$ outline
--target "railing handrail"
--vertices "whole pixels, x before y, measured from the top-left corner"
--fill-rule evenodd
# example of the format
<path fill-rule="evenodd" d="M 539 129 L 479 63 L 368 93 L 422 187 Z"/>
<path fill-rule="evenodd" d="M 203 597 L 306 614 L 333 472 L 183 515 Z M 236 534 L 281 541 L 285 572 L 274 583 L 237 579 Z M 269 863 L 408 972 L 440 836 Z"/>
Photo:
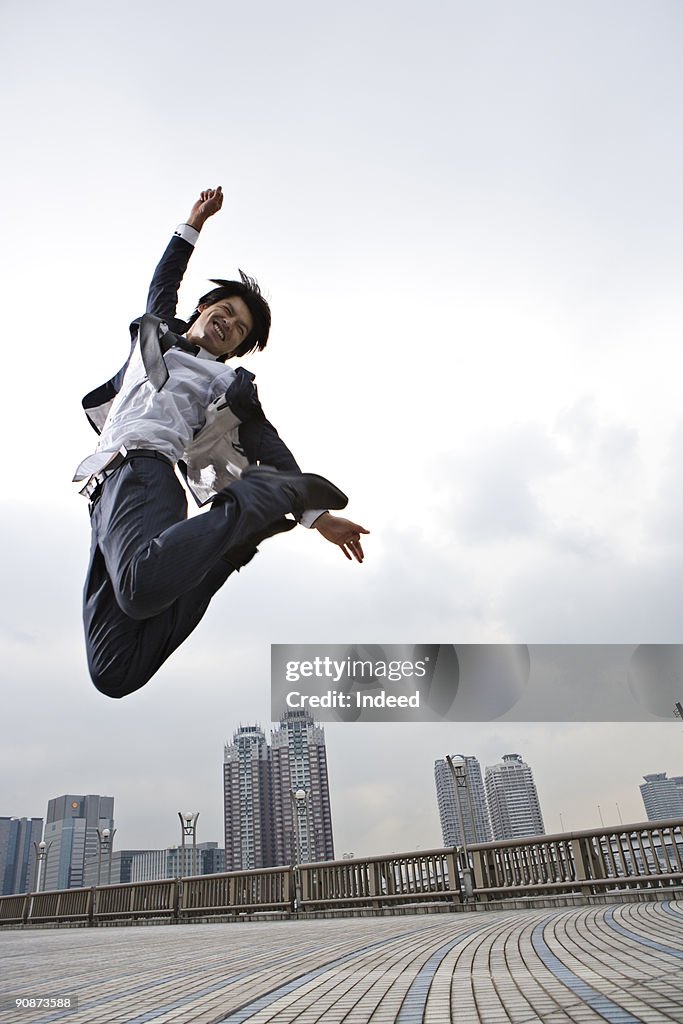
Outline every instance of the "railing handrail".
<path fill-rule="evenodd" d="M 676 818 L 619 825 L 559 833 L 545 834 L 539 834 L 515 839 L 484 842 L 467 842 L 468 850 L 485 850 L 501 847 L 512 847 L 528 845 L 537 845 L 543 843 L 569 841 L 573 839 L 613 836 L 645 831 L 657 831 L 663 828 L 683 827 L 683 818 Z"/>

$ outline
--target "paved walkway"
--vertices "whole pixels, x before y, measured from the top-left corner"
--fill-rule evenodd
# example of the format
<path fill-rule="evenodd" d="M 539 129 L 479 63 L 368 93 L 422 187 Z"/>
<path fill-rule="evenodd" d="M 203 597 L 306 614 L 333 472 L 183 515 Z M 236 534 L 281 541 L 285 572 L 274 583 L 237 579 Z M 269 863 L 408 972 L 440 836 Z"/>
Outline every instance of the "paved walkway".
<path fill-rule="evenodd" d="M 0 931 L 1 1022 L 41 1024 L 65 1019 L 70 1024 L 267 1024 L 315 1024 L 320 1021 L 336 1024 L 525 1024 L 683 1022 L 683 902 L 623 904 L 586 908 L 304 921 L 48 930 Z M 77 998 L 79 1008 L 63 1011 L 14 1007 L 16 998 Z"/>

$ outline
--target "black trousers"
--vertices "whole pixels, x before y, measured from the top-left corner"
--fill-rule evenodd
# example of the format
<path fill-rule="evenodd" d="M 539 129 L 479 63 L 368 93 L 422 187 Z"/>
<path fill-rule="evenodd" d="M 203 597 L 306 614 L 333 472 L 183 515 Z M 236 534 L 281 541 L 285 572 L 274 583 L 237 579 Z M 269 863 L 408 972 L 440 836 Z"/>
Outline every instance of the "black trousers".
<path fill-rule="evenodd" d="M 142 687 L 200 622 L 214 594 L 233 572 L 252 559 L 258 543 L 266 537 L 293 528 L 294 520 L 284 518 L 289 509 L 285 496 L 278 495 L 269 484 L 251 475 L 233 484 L 206 513 L 187 519 L 187 499 L 170 463 L 158 459 L 132 455 L 106 480 L 91 510 L 92 543 L 84 596 L 84 621 L 88 667 L 96 688 L 108 696 L 118 699 Z"/>

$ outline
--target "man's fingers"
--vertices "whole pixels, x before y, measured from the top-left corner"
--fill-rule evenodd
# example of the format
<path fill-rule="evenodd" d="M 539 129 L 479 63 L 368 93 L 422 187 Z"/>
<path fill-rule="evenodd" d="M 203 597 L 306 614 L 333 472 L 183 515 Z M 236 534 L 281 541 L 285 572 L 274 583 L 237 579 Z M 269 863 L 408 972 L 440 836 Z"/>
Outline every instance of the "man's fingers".
<path fill-rule="evenodd" d="M 358 562 L 363 562 L 364 555 L 359 538 L 353 538 L 345 542 L 347 543 L 341 548 L 349 559 L 353 556 Z"/>
<path fill-rule="evenodd" d="M 199 201 L 204 203 L 212 201 L 218 210 L 222 207 L 223 199 L 222 186 L 217 186 L 214 190 L 214 188 L 205 189 L 201 191 Z"/>

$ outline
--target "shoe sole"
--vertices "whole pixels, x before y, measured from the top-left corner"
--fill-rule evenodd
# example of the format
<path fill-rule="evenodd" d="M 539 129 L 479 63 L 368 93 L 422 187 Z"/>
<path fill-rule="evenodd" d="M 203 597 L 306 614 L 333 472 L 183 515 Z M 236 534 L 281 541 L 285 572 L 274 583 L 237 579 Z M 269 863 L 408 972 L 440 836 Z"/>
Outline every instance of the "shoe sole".
<path fill-rule="evenodd" d="M 345 508 L 348 503 L 348 497 L 338 488 L 328 480 L 320 475 L 309 473 L 298 474 L 276 470 L 271 467 L 256 466 L 247 468 L 242 472 L 243 477 L 251 475 L 264 477 L 280 484 L 293 486 L 299 494 L 302 483 L 306 490 L 306 495 L 302 502 L 310 509 L 325 508 L 337 510 Z"/>

